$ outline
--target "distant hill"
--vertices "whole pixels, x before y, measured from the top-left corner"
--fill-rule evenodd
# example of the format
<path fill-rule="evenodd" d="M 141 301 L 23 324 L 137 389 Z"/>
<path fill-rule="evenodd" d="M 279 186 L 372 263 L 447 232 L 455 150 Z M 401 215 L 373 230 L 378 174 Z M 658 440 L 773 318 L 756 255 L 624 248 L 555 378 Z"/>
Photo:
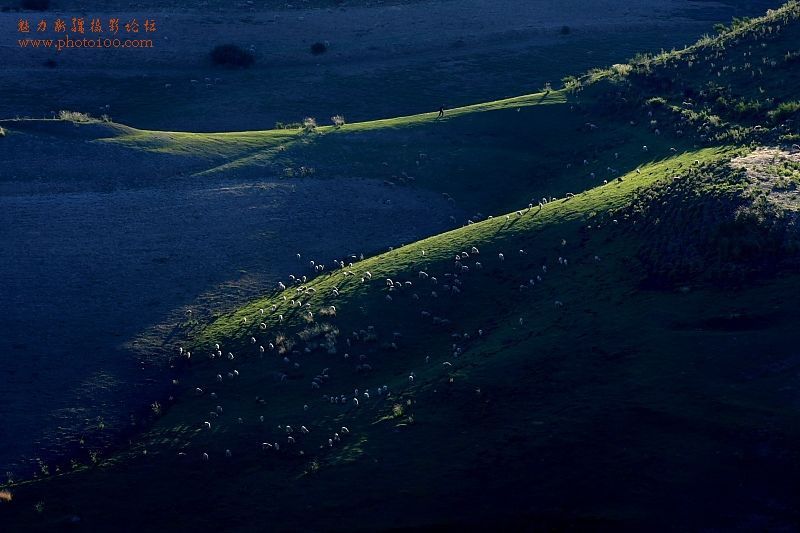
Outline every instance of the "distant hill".
<path fill-rule="evenodd" d="M 800 3 L 791 2 L 759 19 L 738 22 L 688 48 L 648 56 L 565 80 L 565 88 L 434 114 L 306 130 L 194 136 L 122 129 L 96 135 L 90 146 L 118 147 L 145 158 L 154 153 L 199 162 L 192 179 L 216 172 L 247 173 L 267 168 L 301 180 L 305 171 L 329 177 L 335 195 L 337 175 L 385 179 L 388 187 L 423 187 L 441 192 L 476 214 L 445 233 L 372 256 L 298 257 L 295 274 L 269 294 L 208 324 L 184 323 L 187 342 L 174 357 L 174 390 L 168 398 L 154 399 L 149 429 L 106 457 L 89 450 L 55 474 L 10 486 L 15 499 L 0 512 L 14 528 L 45 530 L 80 518 L 81 527 L 123 530 L 176 529 L 374 530 L 416 528 L 647 529 L 790 529 L 797 524 L 800 420 L 796 392 L 795 298 L 800 297 L 796 192 L 800 171 L 797 87 L 800 46 Z M 33 134 L 8 122 L 10 137 Z"/>

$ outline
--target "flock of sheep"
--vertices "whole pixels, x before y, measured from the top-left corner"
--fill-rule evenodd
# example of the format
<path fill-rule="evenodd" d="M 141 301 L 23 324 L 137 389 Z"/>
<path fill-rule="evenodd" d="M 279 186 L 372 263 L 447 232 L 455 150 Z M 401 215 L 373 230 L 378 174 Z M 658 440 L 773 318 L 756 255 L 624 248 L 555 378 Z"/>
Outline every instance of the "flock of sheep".
<path fill-rule="evenodd" d="M 465 281 L 485 268 L 484 263 L 491 262 L 491 257 L 484 258 L 477 246 L 470 246 L 453 255 L 448 271 L 437 275 L 427 269 L 408 274 L 404 280 L 385 278 L 379 282 L 371 272 L 357 267 L 364 254 L 333 261 L 333 268 L 314 260 L 306 261 L 308 274 L 289 275 L 289 282 L 278 282 L 276 297 L 280 302 L 257 310 L 253 316 L 238 319 L 244 337 L 230 340 L 232 346 L 238 346 L 245 357 L 267 358 L 275 364 L 277 381 L 288 382 L 291 372 L 302 376 L 300 357 L 321 347 L 310 343 L 287 346 L 287 336 L 269 330 L 293 323 L 284 314 L 293 312 L 300 322 L 310 327 L 321 324 L 318 319 L 332 321 L 340 311 L 337 301 L 348 289 L 343 281 L 353 279 L 358 284 L 381 294 L 382 305 L 393 306 L 399 298 L 420 305 L 419 317 L 428 323 L 451 331 L 450 354 L 455 360 L 462 355 L 471 339 L 483 337 L 486 333 L 482 327 L 473 332 L 455 332 L 450 320 L 423 308 L 423 301 L 433 302 L 455 297 L 463 291 Z M 384 384 L 354 388 L 350 391 L 322 394 L 321 389 L 332 388 L 331 369 L 325 368 L 310 379 L 309 398 L 302 406 L 302 412 L 306 414 L 315 403 L 345 408 L 343 414 L 348 415 L 363 404 L 393 398 L 389 386 Z M 335 354 L 340 347 L 346 350 L 339 362 L 350 363 L 356 378 L 368 383 L 372 377 L 374 360 L 366 355 L 351 355 L 358 347 L 375 341 L 378 335 L 373 325 L 347 335 L 342 343 L 334 337 L 328 353 Z M 313 433 L 307 420 L 301 423 L 277 426 L 279 435 L 260 442 L 260 449 L 266 453 L 290 451 L 304 456 L 302 448 L 314 442 L 308 440 Z M 527 291 L 545 282 L 549 269 L 544 261 L 533 273 L 525 274 L 525 281 L 519 285 L 519 291 Z M 212 387 L 222 391 L 234 385 L 241 375 L 239 369 L 217 372 Z M 231 351 L 224 351 L 220 343 L 207 353 L 210 360 L 230 367 L 239 358 Z M 318 448 L 333 448 L 351 432 L 345 426 L 338 431 L 318 437 Z M 342 283 L 320 290 L 308 283 L 313 277 L 326 273 L 330 279 L 337 271 L 341 274 Z M 202 430 L 209 431 L 217 424 L 224 411 L 222 404 L 217 404 L 199 424 Z M 517 217 L 538 213 L 555 198 L 542 198 L 537 207 L 531 202 L 527 208 L 513 213 Z M 516 270 L 508 265 L 509 253 L 497 251 L 492 267 Z M 402 335 L 395 331 L 381 349 L 395 352 Z M 216 404 L 223 392 L 206 392 L 203 387 L 195 387 L 195 395 L 208 397 Z M 562 253 L 552 262 L 556 267 L 566 268 L 570 263 Z M 418 379 L 414 370 L 408 370 L 406 387 L 412 387 Z M 440 366 L 445 372 L 454 365 L 446 359 Z M 188 359 L 193 355 L 178 347 L 179 356 Z M 556 246 L 566 251 L 567 240 L 561 239 Z M 520 248 L 514 254 L 524 259 L 528 252 Z M 563 301 L 556 300 L 552 303 L 555 309 L 563 308 Z M 202 460 L 210 460 L 209 451 L 202 451 Z M 302 254 L 296 254 L 297 262 L 303 263 Z M 225 456 L 232 457 L 232 449 L 226 449 Z M 424 363 L 431 363 L 431 355 L 426 355 Z M 229 418 L 241 424 L 245 421 L 234 417 Z M 420 250 L 420 256 L 425 260 L 426 250 Z M 263 398 L 257 397 L 259 404 L 267 403 Z M 259 416 L 259 423 L 264 424 L 265 416 Z M 525 321 L 521 316 L 518 320 L 521 327 Z"/>

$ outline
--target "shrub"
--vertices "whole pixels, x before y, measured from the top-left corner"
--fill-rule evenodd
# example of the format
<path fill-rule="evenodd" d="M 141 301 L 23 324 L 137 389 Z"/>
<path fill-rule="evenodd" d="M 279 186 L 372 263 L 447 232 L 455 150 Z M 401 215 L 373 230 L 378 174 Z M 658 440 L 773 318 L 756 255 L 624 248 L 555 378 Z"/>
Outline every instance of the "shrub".
<path fill-rule="evenodd" d="M 6 130 L 2 127 L 0 125 L 0 138 L 2 138 L 6 136 Z"/>
<path fill-rule="evenodd" d="M 327 45 L 324 43 L 320 42 L 316 42 L 312 44 L 310 48 L 313 55 L 320 55 L 326 52 L 327 50 Z"/>
<path fill-rule="evenodd" d="M 44 62 L 44 66 L 48 67 L 49 68 L 54 68 L 57 66 L 57 62 L 53 59 L 49 59 Z"/>
<path fill-rule="evenodd" d="M 779 121 L 784 119 L 800 111 L 800 101 L 790 101 L 779 104 L 774 110 L 769 112 L 769 117 L 774 121 Z"/>
<path fill-rule="evenodd" d="M 298 122 L 285 123 L 279 121 L 274 124 L 274 128 L 277 129 L 289 130 L 292 129 L 302 129 L 302 124 Z"/>
<path fill-rule="evenodd" d="M 71 111 L 62 110 L 58 112 L 58 117 L 60 120 L 76 122 L 90 122 L 92 119 L 90 115 L 86 113 Z"/>
<path fill-rule="evenodd" d="M 651 97 L 645 101 L 645 104 L 653 107 L 666 106 L 667 102 L 663 97 Z"/>
<path fill-rule="evenodd" d="M 250 52 L 234 44 L 217 45 L 210 53 L 211 59 L 215 65 L 234 68 L 247 68 L 253 65 L 255 61 L 254 55 Z"/>
<path fill-rule="evenodd" d="M 50 5 L 50 0 L 22 0 L 20 4 L 22 8 L 27 10 L 44 11 L 48 9 Z"/>
<path fill-rule="evenodd" d="M 316 129 L 317 125 L 316 120 L 312 117 L 307 117 L 303 119 L 303 129 L 307 131 L 312 131 Z"/>

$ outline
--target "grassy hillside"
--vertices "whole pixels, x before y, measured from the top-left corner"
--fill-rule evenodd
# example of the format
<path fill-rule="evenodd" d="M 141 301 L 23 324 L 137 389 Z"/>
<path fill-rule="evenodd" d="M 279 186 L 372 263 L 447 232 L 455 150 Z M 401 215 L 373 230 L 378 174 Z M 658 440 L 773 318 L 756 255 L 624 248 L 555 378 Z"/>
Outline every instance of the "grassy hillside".
<path fill-rule="evenodd" d="M 798 4 L 792 2 L 763 19 L 745 23 L 689 48 L 568 80 L 568 89 L 451 111 L 441 120 L 425 115 L 306 132 L 193 135 L 126 132 L 109 142 L 144 151 L 227 150 L 222 164 L 197 172 L 249 172 L 251 168 L 313 168 L 318 175 L 379 177 L 395 187 L 425 187 L 445 193 L 477 214 L 463 227 L 371 257 L 298 258 L 294 280 L 211 324 L 184 323 L 187 343 L 173 358 L 173 392 L 135 422 L 148 428 L 108 455 L 88 445 L 68 464 L 44 465 L 36 479 L 10 485 L 12 499 L 0 512 L 11 527 L 44 530 L 78 521 L 83 527 L 116 529 L 367 530 L 413 527 L 503 527 L 636 529 L 651 528 L 790 529 L 798 523 L 799 429 L 792 302 L 799 295 L 795 189 L 797 157 L 790 148 L 798 125 L 782 110 L 792 97 L 778 59 L 798 49 Z M 771 103 L 756 115 L 739 116 L 709 88 L 721 79 L 709 65 L 695 71 L 697 60 L 723 65 L 729 94 L 750 97 L 738 62 L 754 43 L 776 66 L 758 83 Z M 760 143 L 783 143 L 782 155 L 756 166 L 751 157 Z M 250 136 L 252 146 L 239 145 L 238 135 Z"/>

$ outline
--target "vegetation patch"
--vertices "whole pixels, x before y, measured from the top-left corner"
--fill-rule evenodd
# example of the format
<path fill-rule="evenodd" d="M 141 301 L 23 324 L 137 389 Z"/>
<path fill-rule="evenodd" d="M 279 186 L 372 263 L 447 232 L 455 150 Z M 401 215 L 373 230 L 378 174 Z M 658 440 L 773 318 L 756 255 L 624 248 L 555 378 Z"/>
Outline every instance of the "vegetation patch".
<path fill-rule="evenodd" d="M 253 53 L 234 44 L 223 44 L 215 47 L 210 53 L 210 57 L 213 64 L 224 67 L 233 68 L 247 68 L 251 66 L 255 63 L 255 57 Z"/>

